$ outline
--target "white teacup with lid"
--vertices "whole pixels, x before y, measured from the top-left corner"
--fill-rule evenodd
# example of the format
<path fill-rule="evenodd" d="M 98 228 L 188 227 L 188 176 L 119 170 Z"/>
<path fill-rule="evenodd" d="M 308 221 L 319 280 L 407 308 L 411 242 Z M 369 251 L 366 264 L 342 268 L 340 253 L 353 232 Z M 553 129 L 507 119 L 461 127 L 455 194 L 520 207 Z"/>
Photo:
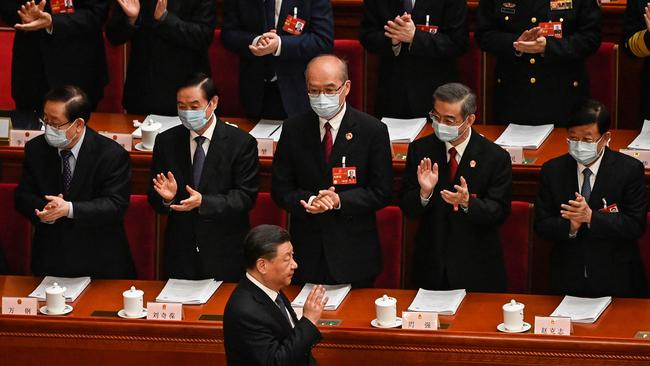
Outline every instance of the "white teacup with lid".
<path fill-rule="evenodd" d="M 138 317 L 142 316 L 143 312 L 143 291 L 135 288 L 135 286 L 131 286 L 129 290 L 124 291 L 123 294 L 124 314 L 128 317 Z"/>
<path fill-rule="evenodd" d="M 384 294 L 383 296 L 375 300 L 377 324 L 383 327 L 389 327 L 395 325 L 397 318 L 396 306 L 397 300 Z"/>
<path fill-rule="evenodd" d="M 60 314 L 64 312 L 65 308 L 65 295 L 66 288 L 61 286 L 55 281 L 52 286 L 46 288 L 46 300 L 47 312 L 51 314 Z"/>
<path fill-rule="evenodd" d="M 150 150 L 154 148 L 155 138 L 158 132 L 162 128 L 162 124 L 158 122 L 154 122 L 152 119 L 148 119 L 141 125 L 142 137 L 142 141 L 141 143 L 143 148 Z"/>
<path fill-rule="evenodd" d="M 517 331 L 521 330 L 524 326 L 524 311 L 525 305 L 516 301 L 513 298 L 510 302 L 503 305 L 503 325 L 506 331 Z"/>

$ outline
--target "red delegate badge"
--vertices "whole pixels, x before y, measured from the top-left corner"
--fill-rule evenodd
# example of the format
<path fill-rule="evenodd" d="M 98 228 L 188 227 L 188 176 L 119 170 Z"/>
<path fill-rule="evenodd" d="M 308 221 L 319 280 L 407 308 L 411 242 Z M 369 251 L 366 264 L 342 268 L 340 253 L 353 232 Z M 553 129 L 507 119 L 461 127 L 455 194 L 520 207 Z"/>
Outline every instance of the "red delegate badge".
<path fill-rule="evenodd" d="M 341 185 L 356 184 L 357 182 L 356 171 L 356 167 L 333 167 L 332 170 L 333 185 Z"/>
<path fill-rule="evenodd" d="M 297 17 L 297 13 L 294 8 L 294 15 L 288 15 L 284 22 L 283 29 L 286 32 L 293 35 L 301 35 L 306 25 L 306 21 Z"/>
<path fill-rule="evenodd" d="M 51 7 L 52 11 L 52 14 L 71 14 L 75 12 L 75 10 L 73 0 L 50 0 Z"/>
<path fill-rule="evenodd" d="M 560 39 L 562 38 L 562 23 L 560 22 L 541 22 L 543 23 L 539 23 L 539 25 L 541 29 L 541 35 L 545 37 L 554 37 Z"/>

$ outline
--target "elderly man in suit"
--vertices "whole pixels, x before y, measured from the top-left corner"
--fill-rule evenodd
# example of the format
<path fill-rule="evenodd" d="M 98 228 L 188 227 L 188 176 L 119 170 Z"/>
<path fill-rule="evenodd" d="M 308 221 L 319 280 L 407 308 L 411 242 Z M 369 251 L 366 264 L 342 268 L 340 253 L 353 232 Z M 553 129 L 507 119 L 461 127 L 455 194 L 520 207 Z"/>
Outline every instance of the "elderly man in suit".
<path fill-rule="evenodd" d="M 129 154 L 118 144 L 87 127 L 91 111 L 90 101 L 82 90 L 72 85 L 54 89 L 45 95 L 44 113 L 42 119 L 46 132 L 26 143 L 22 177 L 15 194 L 15 204 L 18 211 L 31 220 L 35 227 L 32 249 L 32 270 L 36 275 L 73 276 L 90 276 L 94 278 L 131 278 L 136 276 L 124 228 L 124 215 L 128 207 L 131 187 L 131 168 Z"/>
<path fill-rule="evenodd" d="M 535 230 L 541 237 L 554 242 L 551 257 L 551 287 L 555 293 L 589 297 L 608 296 L 635 297 L 646 295 L 647 289 L 637 241 L 645 231 L 647 208 L 647 195 L 645 184 L 643 164 L 634 158 L 612 150 L 607 146 L 611 138 L 609 113 L 600 102 L 588 100 L 577 109 L 567 128 L 568 153 L 546 162 L 542 168 L 539 191 L 535 206 Z"/>
<path fill-rule="evenodd" d="M 256 140 L 247 133 L 220 120 L 214 113 L 218 105 L 218 95 L 212 80 L 204 74 L 198 73 L 186 80 L 179 88 L 177 94 L 177 109 L 182 124 L 157 135 L 154 147 L 152 166 L 153 183 L 148 193 L 149 202 L 156 211 L 169 217 L 165 237 L 164 267 L 167 277 L 190 279 L 216 278 L 227 281 L 238 281 L 244 273 L 242 253 L 242 242 L 249 229 L 249 212 L 255 203 L 259 186 L 259 165 Z"/>
<path fill-rule="evenodd" d="M 506 290 L 506 277 L 499 235 L 499 227 L 505 220 L 510 212 L 511 192 L 511 160 L 507 152 L 471 129 L 475 120 L 476 98 L 469 88 L 461 84 L 453 83 L 440 86 L 433 95 L 433 107 L 429 115 L 436 133 L 414 141 L 409 147 L 401 197 L 401 207 L 407 216 L 420 217 L 420 226 L 417 232 L 414 277 L 416 284 L 421 287 L 441 290 L 464 288 L 471 291 L 492 292 L 501 292 Z"/>
<path fill-rule="evenodd" d="M 271 225 L 261 225 L 251 230 L 244 242 L 244 253 L 246 268 L 246 274 L 228 300 L 224 313 L 224 338 L 227 361 L 229 365 L 317 365 L 311 353 L 311 349 L 322 337 L 316 326 L 327 300 L 324 288 L 319 285 L 314 287 L 308 296 L 304 305 L 302 318 L 298 319 L 288 299 L 281 290 L 290 284 L 295 270 L 298 266 L 293 257 L 293 249 L 289 233 L 280 227 Z"/>
<path fill-rule="evenodd" d="M 306 92 L 304 71 L 309 60 L 320 54 L 331 52 L 334 41 L 334 22 L 330 0 L 224 0 L 224 17 L 222 29 L 222 39 L 225 47 L 240 55 L 240 77 L 241 99 L 247 115 L 254 118 L 284 119 L 310 110 Z"/>
<path fill-rule="evenodd" d="M 314 282 L 330 284 L 349 283 L 356 287 L 370 287 L 381 269 L 382 263 L 375 213 L 389 203 L 392 190 L 392 166 L 391 151 L 387 127 L 378 120 L 347 105 L 345 99 L 351 87 L 345 62 L 333 55 L 323 55 L 311 60 L 306 72 L 308 93 L 312 111 L 286 120 L 274 157 L 272 179 L 272 197 L 277 204 L 291 213 L 291 232 L 294 240 L 296 257 L 302 265 L 296 274 L 298 282 Z"/>

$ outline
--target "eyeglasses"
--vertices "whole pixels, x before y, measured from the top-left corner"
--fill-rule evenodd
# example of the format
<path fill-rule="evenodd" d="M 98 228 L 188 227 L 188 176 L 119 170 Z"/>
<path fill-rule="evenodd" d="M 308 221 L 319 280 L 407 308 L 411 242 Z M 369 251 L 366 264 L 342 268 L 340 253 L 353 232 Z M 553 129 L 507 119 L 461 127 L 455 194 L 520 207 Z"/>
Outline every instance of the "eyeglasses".
<path fill-rule="evenodd" d="M 437 123 L 443 123 L 450 126 L 457 126 L 463 124 L 467 119 L 467 118 L 457 121 L 456 120 L 456 119 L 451 118 L 447 118 L 443 121 L 441 121 L 441 118 L 432 110 L 428 112 L 428 116 L 430 120 L 434 121 Z"/>
<path fill-rule="evenodd" d="M 594 143 L 598 143 L 602 139 L 604 135 L 600 135 L 602 136 L 596 140 L 593 140 L 593 138 L 585 138 L 581 139 L 577 138 L 567 138 L 567 143 L 572 142 Z"/>
<path fill-rule="evenodd" d="M 44 125 L 50 126 L 52 128 L 60 130 L 63 130 L 63 127 L 74 122 L 75 121 L 64 122 L 66 123 L 56 125 L 54 124 L 50 121 L 46 121 L 43 116 L 42 118 L 39 118 L 39 122 Z"/>
<path fill-rule="evenodd" d="M 342 85 L 337 88 L 327 88 L 323 90 L 315 89 L 308 89 L 308 95 L 311 97 L 318 97 L 321 93 L 325 95 L 325 96 L 332 97 L 338 95 L 345 84 L 345 81 Z"/>

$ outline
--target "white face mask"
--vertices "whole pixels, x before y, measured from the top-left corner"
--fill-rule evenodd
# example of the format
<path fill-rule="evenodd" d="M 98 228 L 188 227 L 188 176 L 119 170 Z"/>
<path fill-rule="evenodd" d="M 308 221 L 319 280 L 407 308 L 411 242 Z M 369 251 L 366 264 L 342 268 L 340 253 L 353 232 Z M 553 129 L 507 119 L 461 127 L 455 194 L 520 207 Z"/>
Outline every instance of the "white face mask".
<path fill-rule="evenodd" d="M 45 138 L 48 144 L 53 147 L 58 148 L 63 148 L 66 146 L 68 146 L 73 139 L 76 138 L 76 134 L 72 139 L 67 139 L 67 132 L 76 122 L 75 120 L 69 127 L 64 130 L 61 130 L 53 127 L 48 124 L 45 124 Z"/>
<path fill-rule="evenodd" d="M 597 160 L 600 154 L 598 152 L 598 144 L 603 137 L 602 135 L 599 140 L 595 142 L 588 142 L 568 140 L 569 144 L 569 154 L 579 163 L 586 166 L 592 163 Z"/>
<path fill-rule="evenodd" d="M 340 110 L 342 106 L 339 103 L 339 99 L 340 93 L 335 95 L 328 96 L 322 93 L 315 97 L 309 96 L 310 105 L 315 113 L 320 117 L 324 119 L 330 119 L 336 115 Z"/>
<path fill-rule="evenodd" d="M 432 118 L 432 125 L 436 135 L 438 139 L 444 142 L 450 142 L 455 140 L 463 134 L 460 131 L 460 127 L 464 124 L 465 120 L 460 126 L 450 126 L 446 124 L 438 122 L 435 118 Z"/>

